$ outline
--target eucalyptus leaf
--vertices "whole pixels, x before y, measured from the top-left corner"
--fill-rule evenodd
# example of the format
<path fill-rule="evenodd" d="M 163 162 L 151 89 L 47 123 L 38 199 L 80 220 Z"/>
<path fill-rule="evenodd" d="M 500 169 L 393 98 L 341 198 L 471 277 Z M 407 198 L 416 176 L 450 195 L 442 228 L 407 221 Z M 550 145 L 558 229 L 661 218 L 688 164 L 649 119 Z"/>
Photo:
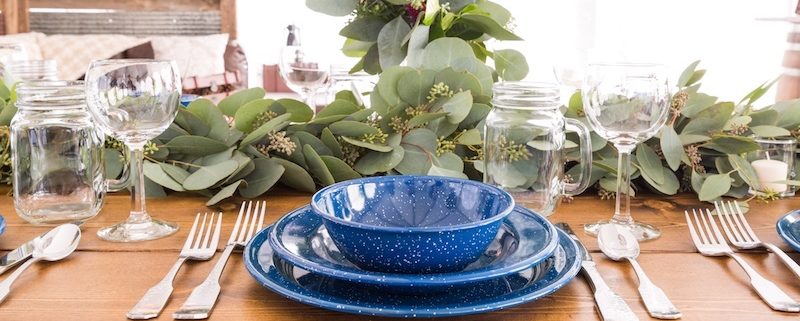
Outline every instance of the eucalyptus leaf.
<path fill-rule="evenodd" d="M 121 174 L 125 165 L 122 160 L 122 153 L 115 149 L 109 148 L 104 148 L 103 155 L 104 163 L 105 177 L 114 179 L 119 177 Z"/>
<path fill-rule="evenodd" d="M 268 108 L 280 114 L 289 113 L 293 116 L 289 118 L 289 121 L 294 122 L 308 122 L 313 118 L 314 112 L 310 107 L 303 102 L 293 99 L 284 98 L 276 101 Z"/>
<path fill-rule="evenodd" d="M 229 96 L 224 98 L 219 102 L 218 107 L 226 116 L 235 116 L 239 108 L 252 101 L 264 97 L 266 93 L 262 87 L 255 87 L 254 88 L 244 89 L 236 92 Z"/>
<path fill-rule="evenodd" d="M 470 12 L 461 14 L 461 21 L 465 21 L 476 26 L 481 30 L 485 30 L 485 33 L 499 40 L 523 40 L 521 38 L 502 26 L 496 21 L 490 17 L 479 13 L 472 13 Z"/>
<path fill-rule="evenodd" d="M 324 163 L 333 177 L 335 182 L 339 182 L 354 179 L 361 178 L 361 175 L 352 168 L 346 163 L 340 159 L 332 156 L 322 155 L 321 158 Z"/>
<path fill-rule="evenodd" d="M 218 153 L 227 150 L 229 147 L 224 143 L 210 138 L 199 136 L 190 135 L 186 136 L 180 136 L 175 138 L 168 142 L 165 146 L 175 153 L 190 155 L 203 156 Z"/>
<path fill-rule="evenodd" d="M 401 162 L 397 164 L 394 169 L 404 175 L 426 175 L 428 172 L 432 164 L 431 159 L 431 154 L 416 146 L 405 146 Z"/>
<path fill-rule="evenodd" d="M 402 100 L 412 106 L 420 106 L 428 102 L 427 98 L 430 90 L 434 83 L 435 72 L 431 70 L 413 70 L 403 74 L 397 81 L 397 92 Z"/>
<path fill-rule="evenodd" d="M 772 138 L 773 137 L 791 136 L 791 132 L 781 127 L 766 125 L 762 125 L 760 126 L 756 126 L 750 127 L 750 130 L 756 135 L 760 137 Z"/>
<path fill-rule="evenodd" d="M 201 119 L 209 126 L 210 130 L 207 137 L 223 142 L 228 138 L 230 130 L 224 115 L 217 107 L 214 103 L 207 99 L 198 99 L 193 101 L 187 106 L 187 110 Z"/>
<path fill-rule="evenodd" d="M 703 144 L 702 146 L 708 148 L 718 151 L 725 154 L 741 154 L 757 150 L 761 147 L 751 138 L 729 135 L 714 135 L 711 140 Z"/>
<path fill-rule="evenodd" d="M 448 112 L 447 121 L 453 124 L 458 124 L 468 116 L 473 104 L 471 92 L 467 91 L 465 92 L 460 92 L 454 95 L 445 101 L 442 106 L 442 110 Z"/>
<path fill-rule="evenodd" d="M 260 196 L 272 187 L 281 177 L 284 174 L 285 170 L 283 165 L 274 159 L 263 159 L 259 158 L 253 160 L 255 168 L 251 173 L 243 178 L 247 183 L 245 187 L 240 189 L 241 196 L 247 198 L 254 198 Z"/>
<path fill-rule="evenodd" d="M 771 109 L 763 110 L 751 113 L 747 116 L 751 117 L 750 126 L 775 125 L 778 123 L 779 113 L 776 111 Z"/>
<path fill-rule="evenodd" d="M 411 29 L 402 16 L 399 16 L 394 19 L 382 27 L 378 36 L 377 41 L 379 56 L 379 61 L 382 69 L 385 70 L 390 67 L 399 65 L 406 58 L 406 52 L 403 47 L 403 40 L 409 33 Z"/>
<path fill-rule="evenodd" d="M 338 141 L 333 134 L 328 128 L 324 128 L 321 134 L 320 139 L 328 148 L 331 151 L 332 155 L 338 158 L 342 158 L 343 154 L 341 146 Z"/>
<path fill-rule="evenodd" d="M 340 31 L 339 35 L 361 41 L 370 42 L 376 42 L 378 39 L 380 31 L 386 23 L 382 18 L 378 16 L 369 15 L 360 17 L 353 20 Z M 319 0 L 319 2 L 323 2 L 326 0 Z"/>
<path fill-rule="evenodd" d="M 425 47 L 428 43 L 430 30 L 430 26 L 419 24 L 418 23 L 411 32 L 407 49 L 407 65 L 411 67 L 418 68 L 422 66 L 424 50 Z"/>
<path fill-rule="evenodd" d="M 346 16 L 352 13 L 357 8 L 358 2 L 350 0 L 306 0 L 305 3 L 308 8 L 315 11 L 329 15 L 334 16 Z"/>
<path fill-rule="evenodd" d="M 674 129 L 671 125 L 663 126 L 661 133 L 660 146 L 665 159 L 670 168 L 674 171 L 677 171 L 681 163 L 681 159 L 686 155 L 680 138 Z"/>
<path fill-rule="evenodd" d="M 180 108 L 174 122 L 187 131 L 193 135 L 200 136 L 207 136 L 211 129 L 209 125 L 208 125 L 201 119 L 187 110 L 182 108 Z"/>
<path fill-rule="evenodd" d="M 456 143 L 464 145 L 479 145 L 483 143 L 482 137 L 480 131 L 474 128 L 463 132 L 457 136 Z"/>
<path fill-rule="evenodd" d="M 309 133 L 305 132 L 296 132 L 291 135 L 297 138 L 298 142 L 297 146 L 310 145 L 315 151 L 321 155 L 333 155 L 333 153 L 321 139 Z"/>
<path fill-rule="evenodd" d="M 201 166 L 207 166 L 215 164 L 232 159 L 232 155 L 235 148 L 229 148 L 226 150 L 218 153 L 207 155 L 202 157 L 197 161 L 195 163 Z"/>
<path fill-rule="evenodd" d="M 159 165 L 165 173 L 171 177 L 175 181 L 182 185 L 186 178 L 190 177 L 190 173 L 186 170 L 180 167 L 170 164 L 164 163 L 160 163 Z"/>
<path fill-rule="evenodd" d="M 437 148 L 437 136 L 431 131 L 427 129 L 422 128 L 418 128 L 411 131 L 406 134 L 402 139 L 401 145 L 403 145 L 407 152 L 411 148 L 416 147 L 416 149 L 420 149 L 428 153 L 434 153 Z"/>
<path fill-rule="evenodd" d="M 269 132 L 273 131 L 277 131 L 288 125 L 288 120 L 291 116 L 291 114 L 283 114 L 272 119 L 265 123 L 255 130 L 253 131 L 243 138 L 240 144 L 240 150 L 243 146 L 247 146 L 265 137 Z"/>
<path fill-rule="evenodd" d="M 330 172 L 322 159 L 310 145 L 304 145 L 302 150 L 305 157 L 306 162 L 308 165 L 309 171 L 313 176 L 317 178 L 322 185 L 325 186 L 335 183 L 333 176 Z"/>
<path fill-rule="evenodd" d="M 399 146 L 388 152 L 384 152 L 370 151 L 360 158 L 353 167 L 357 172 L 363 175 L 372 175 L 380 173 L 387 172 L 400 164 L 404 157 L 405 152 L 403 147 Z"/>
<path fill-rule="evenodd" d="M 341 137 L 344 141 L 353 145 L 361 147 L 380 152 L 390 152 L 393 148 L 389 146 L 384 145 L 380 145 L 366 142 L 356 139 L 345 136 Z"/>
<path fill-rule="evenodd" d="M 679 77 L 676 85 L 679 87 L 686 87 L 690 85 L 691 85 L 690 80 L 694 74 L 697 66 L 699 65 L 700 61 L 701 60 L 696 60 L 686 67 L 683 71 Z"/>
<path fill-rule="evenodd" d="M 245 182 L 244 180 L 238 180 L 231 184 L 230 184 L 223 188 L 218 192 L 210 199 L 206 202 L 206 206 L 211 206 L 215 205 L 224 200 L 233 196 L 241 184 Z"/>
<path fill-rule="evenodd" d="M 689 118 L 693 118 L 699 113 L 711 107 L 716 103 L 718 98 L 710 95 L 699 93 L 695 93 L 693 94 L 689 94 L 689 96 L 684 107 L 681 111 L 682 115 Z"/>
<path fill-rule="evenodd" d="M 274 158 L 272 159 L 284 167 L 285 171 L 281 177 L 280 182 L 290 187 L 300 191 L 303 191 L 312 193 L 316 191 L 316 186 L 313 179 L 305 169 L 290 161 L 279 158 Z"/>
<path fill-rule="evenodd" d="M 496 50 L 493 57 L 495 64 L 495 68 L 500 78 L 506 81 L 518 81 L 523 79 L 527 76 L 529 69 L 526 59 L 520 52 L 512 49 L 507 49 L 503 50 Z"/>
<path fill-rule="evenodd" d="M 414 72 L 413 68 L 401 66 L 394 66 L 384 70 L 381 74 L 376 87 L 380 90 L 380 95 L 385 102 L 391 106 L 395 106 L 401 103 L 402 101 L 398 91 L 398 82 L 405 73 Z"/>
<path fill-rule="evenodd" d="M 165 191 L 163 187 L 149 179 L 150 178 L 144 177 L 145 184 L 145 194 L 146 198 L 163 198 L 167 196 Z"/>
<path fill-rule="evenodd" d="M 428 170 L 427 175 L 434 176 L 455 177 L 453 178 L 469 179 L 463 172 L 459 171 L 455 171 L 434 165 L 431 165 L 430 169 Z"/>
<path fill-rule="evenodd" d="M 439 70 L 452 66 L 457 60 L 462 58 L 471 59 L 475 59 L 471 48 L 468 43 L 461 39 L 446 37 L 434 40 L 427 45 L 423 54 L 423 62 L 422 66 L 426 69 Z"/>
<path fill-rule="evenodd" d="M 660 159 L 653 149 L 646 144 L 641 144 L 636 147 L 636 158 L 642 171 L 658 185 L 663 185 L 665 182 L 665 178 L 662 164 Z"/>
<path fill-rule="evenodd" d="M 235 128 L 245 133 L 248 133 L 255 129 L 253 126 L 258 117 L 267 112 L 269 108 L 275 101 L 271 99 L 256 99 L 247 103 L 237 110 L 234 119 Z"/>
<path fill-rule="evenodd" d="M 715 174 L 707 177 L 704 181 L 700 190 L 699 195 L 699 199 L 702 201 L 711 201 L 715 200 L 723 195 L 728 192 L 731 187 L 731 177 L 727 174 Z"/>
<path fill-rule="evenodd" d="M 711 137 L 703 135 L 685 134 L 680 134 L 679 137 L 683 145 L 687 145 L 699 143 L 704 142 L 711 140 Z"/>
<path fill-rule="evenodd" d="M 342 120 L 332 124 L 328 127 L 334 135 L 354 137 L 359 137 L 365 135 L 375 134 L 379 133 L 379 129 L 375 127 L 369 125 L 365 123 L 353 121 Z"/>
<path fill-rule="evenodd" d="M 482 126 L 476 126 L 477 124 L 485 119 L 491 109 L 489 105 L 484 104 L 473 101 L 472 107 L 469 113 L 465 119 L 461 121 L 459 125 L 459 129 L 469 129 L 477 127 L 482 128 Z"/>
<path fill-rule="evenodd" d="M 316 114 L 315 120 L 322 118 L 326 118 L 330 116 L 343 116 L 345 117 L 361 109 L 360 107 L 350 101 L 337 99 L 325 107 Z"/>
<path fill-rule="evenodd" d="M 728 155 L 728 160 L 731 166 L 735 169 L 737 174 L 743 179 L 746 184 L 755 189 L 759 190 L 761 186 L 756 173 L 749 162 L 742 157 L 738 155 Z"/>
<path fill-rule="evenodd" d="M 213 165 L 200 167 L 200 168 L 185 179 L 182 185 L 185 190 L 202 190 L 210 187 L 229 176 L 231 174 L 238 168 L 238 162 L 234 160 L 229 160 Z"/>
<path fill-rule="evenodd" d="M 446 112 L 439 112 L 437 113 L 424 113 L 417 115 L 413 117 L 408 121 L 408 125 L 415 127 L 423 126 L 429 122 L 437 119 L 444 118 L 450 114 Z"/>

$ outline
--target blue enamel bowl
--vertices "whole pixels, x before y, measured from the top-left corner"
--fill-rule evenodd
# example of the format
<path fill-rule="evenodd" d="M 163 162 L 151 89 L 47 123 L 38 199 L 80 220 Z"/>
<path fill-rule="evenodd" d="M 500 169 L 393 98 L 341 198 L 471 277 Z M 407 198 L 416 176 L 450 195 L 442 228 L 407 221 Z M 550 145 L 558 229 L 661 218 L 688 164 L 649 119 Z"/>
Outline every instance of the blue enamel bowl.
<path fill-rule="evenodd" d="M 345 258 L 360 268 L 372 271 L 396 273 L 438 273 L 459 271 L 478 259 L 495 237 L 504 219 L 514 209 L 514 200 L 508 193 L 498 188 L 474 181 L 434 176 L 385 176 L 350 180 L 331 185 L 313 195 L 311 205 L 314 213 L 320 216 L 332 240 Z"/>

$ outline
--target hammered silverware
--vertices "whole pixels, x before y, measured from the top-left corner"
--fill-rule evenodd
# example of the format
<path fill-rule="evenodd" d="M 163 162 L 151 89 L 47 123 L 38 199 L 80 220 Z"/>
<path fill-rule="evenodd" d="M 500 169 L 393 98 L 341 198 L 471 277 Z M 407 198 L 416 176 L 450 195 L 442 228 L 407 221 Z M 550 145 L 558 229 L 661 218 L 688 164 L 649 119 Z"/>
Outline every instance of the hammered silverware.
<path fill-rule="evenodd" d="M 219 280 L 229 257 L 235 249 L 244 247 L 254 234 L 262 229 L 265 212 L 266 202 L 255 202 L 255 208 L 253 208 L 253 201 L 248 202 L 243 202 L 238 216 L 226 246 L 220 258 L 204 282 L 195 288 L 179 310 L 173 313 L 173 318 L 178 319 L 204 319 L 208 317 L 215 304 L 221 290 Z"/>
<path fill-rule="evenodd" d="M 202 223 L 200 220 L 201 213 L 198 213 L 190 230 L 189 235 L 179 255 L 179 258 L 162 280 L 148 290 L 140 300 L 127 314 L 128 319 L 148 319 L 157 317 L 165 306 L 173 290 L 172 284 L 175 277 L 180 268 L 186 260 L 194 260 L 203 261 L 211 259 L 217 250 L 221 229 L 222 217 L 222 213 L 212 213 L 210 219 L 208 219 L 208 213 L 203 214 Z"/>
<path fill-rule="evenodd" d="M 685 216 L 694 245 L 702 255 L 709 256 L 728 256 L 732 258 L 739 264 L 749 277 L 751 286 L 758 294 L 762 299 L 766 303 L 773 309 L 778 311 L 793 312 L 800 312 L 800 305 L 779 288 L 773 283 L 762 276 L 757 272 L 743 259 L 739 256 L 735 254 L 725 241 L 722 234 L 716 224 L 710 211 L 705 208 L 705 216 L 702 209 L 699 216 L 694 208 L 692 211 L 694 219 L 690 218 L 688 211 L 685 211 Z"/>
<path fill-rule="evenodd" d="M 723 202 L 714 202 L 718 215 L 725 219 L 720 219 L 721 224 L 728 239 L 733 246 L 740 249 L 744 249 L 765 248 L 776 254 L 787 267 L 800 279 L 800 266 L 783 251 L 777 246 L 771 243 L 762 242 L 754 232 L 745 218 L 738 202 L 732 202 L 728 201 L 727 205 Z"/>

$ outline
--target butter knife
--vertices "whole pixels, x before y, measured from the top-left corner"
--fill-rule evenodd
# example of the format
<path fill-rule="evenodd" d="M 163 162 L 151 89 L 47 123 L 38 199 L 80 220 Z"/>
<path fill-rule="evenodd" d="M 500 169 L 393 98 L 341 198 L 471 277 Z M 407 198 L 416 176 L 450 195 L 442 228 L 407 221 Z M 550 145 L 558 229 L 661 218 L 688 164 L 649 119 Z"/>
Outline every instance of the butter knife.
<path fill-rule="evenodd" d="M 23 244 L 19 247 L 8 253 L 0 258 L 0 274 L 1 274 L 10 269 L 29 258 L 33 252 L 35 240 L 43 237 L 47 233 L 45 233 Z"/>
<path fill-rule="evenodd" d="M 602 319 L 608 321 L 626 321 L 639 320 L 624 300 L 610 289 L 603 279 L 596 267 L 596 265 L 588 251 L 568 224 L 562 222 L 555 225 L 569 235 L 575 242 L 578 245 L 579 251 L 582 256 L 581 270 L 587 282 L 594 291 L 594 297 Z"/>

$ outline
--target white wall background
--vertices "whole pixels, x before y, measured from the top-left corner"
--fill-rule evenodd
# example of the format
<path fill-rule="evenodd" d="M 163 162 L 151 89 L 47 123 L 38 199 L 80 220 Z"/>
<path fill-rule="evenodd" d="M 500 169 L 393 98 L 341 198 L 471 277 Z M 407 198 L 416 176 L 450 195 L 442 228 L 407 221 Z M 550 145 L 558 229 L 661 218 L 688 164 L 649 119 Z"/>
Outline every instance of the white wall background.
<path fill-rule="evenodd" d="M 532 69 L 531 79 L 552 79 L 552 67 L 581 66 L 592 58 L 613 56 L 619 59 L 648 60 L 667 64 L 675 78 L 685 66 L 696 59 L 702 60 L 701 67 L 708 70 L 704 82 L 704 92 L 729 100 L 738 100 L 756 86 L 779 76 L 786 35 L 790 28 L 789 23 L 757 21 L 757 18 L 789 16 L 793 14 L 794 0 L 673 0 L 669 1 L 641 0 L 572 0 L 548 1 L 494 0 L 512 11 L 516 24 L 515 32 L 524 38 L 525 42 L 498 42 L 490 44 L 493 48 L 516 48 L 525 54 Z M 253 85 L 261 84 L 261 65 L 277 63 L 280 49 L 286 42 L 285 26 L 292 23 L 302 27 L 302 41 L 307 45 L 312 44 L 329 51 L 334 60 L 351 64 L 338 50 L 344 39 L 337 34 L 347 21 L 347 17 L 331 17 L 308 10 L 302 0 L 280 1 L 238 0 L 237 5 L 239 39 L 247 53 L 251 68 L 250 80 Z M 768 94 L 761 103 L 767 104 L 774 99 L 774 94 Z"/>

